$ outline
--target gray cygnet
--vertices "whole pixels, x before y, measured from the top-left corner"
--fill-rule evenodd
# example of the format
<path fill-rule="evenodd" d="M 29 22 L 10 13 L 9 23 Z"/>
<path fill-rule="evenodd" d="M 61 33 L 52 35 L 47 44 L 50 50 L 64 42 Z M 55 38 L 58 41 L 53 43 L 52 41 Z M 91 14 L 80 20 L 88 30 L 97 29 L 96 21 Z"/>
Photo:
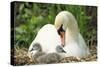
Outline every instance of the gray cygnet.
<path fill-rule="evenodd" d="M 66 53 L 61 46 L 57 46 L 56 49 L 57 52 L 54 52 L 54 53 L 48 53 L 47 55 L 46 53 L 42 52 L 42 48 L 41 45 L 39 43 L 36 43 L 33 45 L 33 47 L 31 51 L 36 51 L 36 53 L 32 57 L 36 63 L 38 63 L 38 64 L 50 64 L 50 63 L 57 63 L 59 60 L 63 58 L 59 55 L 59 53 Z M 57 53 L 58 52 L 58 53 Z"/>

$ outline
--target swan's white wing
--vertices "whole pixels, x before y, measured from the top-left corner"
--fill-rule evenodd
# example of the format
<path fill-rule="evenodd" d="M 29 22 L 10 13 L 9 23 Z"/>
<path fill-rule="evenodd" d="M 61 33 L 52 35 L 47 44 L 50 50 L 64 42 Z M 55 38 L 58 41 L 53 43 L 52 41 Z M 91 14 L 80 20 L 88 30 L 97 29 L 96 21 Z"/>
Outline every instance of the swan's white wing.
<path fill-rule="evenodd" d="M 78 46 L 77 42 L 73 41 L 71 41 L 65 45 L 64 49 L 66 52 L 66 56 L 81 56 L 82 52 L 81 53 L 81 48 Z"/>
<path fill-rule="evenodd" d="M 85 56 L 90 54 L 88 46 L 86 45 L 85 41 L 80 33 L 79 34 L 79 45 L 82 50 L 84 56 Z"/>
<path fill-rule="evenodd" d="M 29 50 L 33 47 L 31 46 L 35 44 L 33 43 L 39 43 L 41 46 L 43 51 L 48 53 L 53 52 L 55 52 L 55 49 L 57 45 L 61 45 L 61 42 L 60 37 L 57 32 L 56 27 L 55 29 L 54 25 L 50 24 L 47 24 L 43 26 L 38 33 L 36 37 L 32 43 L 29 48 Z"/>
<path fill-rule="evenodd" d="M 79 34 L 77 39 L 79 40 L 75 40 L 71 38 L 70 40 L 70 36 L 66 37 L 66 40 L 68 40 L 64 43 L 66 44 L 64 48 L 65 52 L 66 50 L 66 55 L 64 56 L 75 56 L 79 57 L 86 56 L 90 54 L 89 50 L 81 34 L 79 32 Z"/>

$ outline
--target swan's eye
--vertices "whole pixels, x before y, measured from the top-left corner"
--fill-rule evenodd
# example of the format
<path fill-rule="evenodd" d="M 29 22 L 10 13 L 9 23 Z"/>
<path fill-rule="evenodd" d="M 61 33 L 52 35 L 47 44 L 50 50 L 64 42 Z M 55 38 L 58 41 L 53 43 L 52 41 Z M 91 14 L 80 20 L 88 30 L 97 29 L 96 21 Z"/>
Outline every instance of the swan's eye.
<path fill-rule="evenodd" d="M 58 30 L 58 33 L 60 36 L 60 32 L 65 32 L 63 28 L 63 26 L 62 24 Z"/>

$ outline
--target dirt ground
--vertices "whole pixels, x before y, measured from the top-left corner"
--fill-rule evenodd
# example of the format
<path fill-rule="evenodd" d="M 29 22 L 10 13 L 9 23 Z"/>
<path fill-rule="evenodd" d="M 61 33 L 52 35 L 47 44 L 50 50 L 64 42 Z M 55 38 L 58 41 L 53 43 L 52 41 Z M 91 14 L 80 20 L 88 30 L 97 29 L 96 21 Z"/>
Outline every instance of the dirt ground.
<path fill-rule="evenodd" d="M 16 52 L 14 52 L 13 61 L 13 65 L 17 66 L 18 64 L 18 66 L 21 65 L 27 65 L 38 64 L 33 61 L 35 60 L 30 60 L 30 59 L 27 54 L 28 49 L 24 48 L 20 48 L 22 49 L 17 49 L 13 50 Z M 97 59 L 97 48 L 94 44 L 90 49 L 91 54 L 89 56 L 80 58 L 78 57 L 71 57 L 73 56 L 69 57 L 66 57 L 60 60 L 58 60 L 60 61 L 56 63 L 68 63 L 79 62 L 83 62 L 96 61 Z"/>

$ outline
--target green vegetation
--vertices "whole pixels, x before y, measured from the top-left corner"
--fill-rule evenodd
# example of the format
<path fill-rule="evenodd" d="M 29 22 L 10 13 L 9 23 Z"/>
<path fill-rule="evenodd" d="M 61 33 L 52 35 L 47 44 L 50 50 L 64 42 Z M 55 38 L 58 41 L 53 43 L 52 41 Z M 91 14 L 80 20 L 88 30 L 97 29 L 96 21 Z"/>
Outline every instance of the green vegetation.
<path fill-rule="evenodd" d="M 34 39 L 37 33 L 42 26 L 48 23 L 53 24 L 54 24 L 55 16 L 61 11 L 69 11 L 76 17 L 79 27 L 81 33 L 85 39 L 88 45 L 88 40 L 90 43 L 91 38 L 93 38 L 92 42 L 93 41 L 94 43 L 94 40 L 97 41 L 96 38 L 97 40 L 97 8 L 92 6 L 82 6 L 74 5 L 58 4 L 49 4 L 35 3 L 31 3 L 19 2 L 15 2 L 15 7 L 14 9 L 15 13 L 14 18 L 15 16 L 15 29 L 14 27 L 15 32 L 15 36 L 14 45 L 18 47 L 24 47 L 28 48 L 31 43 Z"/>

